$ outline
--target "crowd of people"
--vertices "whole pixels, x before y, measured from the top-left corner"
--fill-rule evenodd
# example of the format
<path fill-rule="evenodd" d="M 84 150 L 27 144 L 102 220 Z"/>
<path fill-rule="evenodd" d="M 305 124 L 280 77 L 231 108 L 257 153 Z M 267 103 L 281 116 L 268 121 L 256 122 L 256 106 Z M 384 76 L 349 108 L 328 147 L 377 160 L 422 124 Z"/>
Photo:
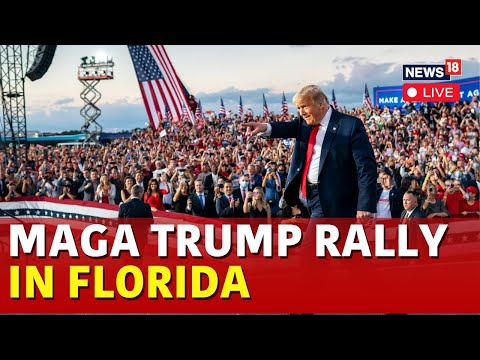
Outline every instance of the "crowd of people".
<path fill-rule="evenodd" d="M 163 121 L 155 132 L 151 128 L 137 129 L 127 138 L 119 138 L 103 145 L 81 146 L 44 146 L 36 144 L 16 148 L 16 154 L 10 147 L 0 152 L 0 187 L 1 201 L 11 201 L 23 196 L 44 196 L 63 200 L 94 201 L 118 205 L 131 201 L 133 185 L 139 185 L 144 190 L 142 200 L 150 205 L 152 211 L 172 211 L 206 217 L 292 217 L 309 216 L 300 208 L 291 209 L 283 198 L 295 140 L 252 136 L 241 127 L 247 122 L 279 122 L 292 120 L 297 114 L 270 114 L 269 116 L 237 115 L 219 117 L 214 114 L 198 123 Z M 373 148 L 378 170 L 377 208 L 376 217 L 385 218 L 401 217 L 404 211 L 408 212 L 412 197 L 416 207 L 425 217 L 480 217 L 479 193 L 480 185 L 480 158 L 479 151 L 480 109 L 478 95 L 469 100 L 450 105 L 445 103 L 405 103 L 402 108 L 387 107 L 340 109 L 344 113 L 358 117 L 363 123 Z"/>

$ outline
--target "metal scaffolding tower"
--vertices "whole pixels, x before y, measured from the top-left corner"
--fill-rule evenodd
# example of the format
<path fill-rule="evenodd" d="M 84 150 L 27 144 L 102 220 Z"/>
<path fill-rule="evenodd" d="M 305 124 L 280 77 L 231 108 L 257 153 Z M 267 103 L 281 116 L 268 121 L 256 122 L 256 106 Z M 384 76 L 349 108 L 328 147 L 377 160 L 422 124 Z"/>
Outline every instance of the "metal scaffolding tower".
<path fill-rule="evenodd" d="M 86 135 L 85 143 L 93 142 L 98 143 L 99 141 L 99 135 L 101 134 L 103 127 L 96 121 L 101 114 L 101 110 L 95 104 L 100 100 L 101 96 L 100 92 L 95 88 L 101 80 L 109 80 L 113 79 L 113 68 L 114 64 L 112 58 L 107 58 L 107 61 L 103 62 L 96 62 L 93 56 L 81 57 L 82 63 L 78 69 L 78 78 L 84 86 L 84 89 L 79 96 L 84 100 L 85 104 L 83 108 L 80 111 L 81 116 L 85 119 L 85 122 L 81 129 Z"/>
<path fill-rule="evenodd" d="M 26 118 L 25 95 L 24 89 L 25 83 L 25 73 L 28 66 L 29 58 L 29 45 L 25 50 L 23 45 L 0 45 L 0 85 L 2 97 L 2 109 L 3 113 L 2 130 L 2 140 L 4 148 L 11 148 L 13 155 L 16 155 L 17 147 L 21 145 L 27 146 L 27 129 Z M 26 62 L 23 55 L 25 51 L 27 56 Z"/>

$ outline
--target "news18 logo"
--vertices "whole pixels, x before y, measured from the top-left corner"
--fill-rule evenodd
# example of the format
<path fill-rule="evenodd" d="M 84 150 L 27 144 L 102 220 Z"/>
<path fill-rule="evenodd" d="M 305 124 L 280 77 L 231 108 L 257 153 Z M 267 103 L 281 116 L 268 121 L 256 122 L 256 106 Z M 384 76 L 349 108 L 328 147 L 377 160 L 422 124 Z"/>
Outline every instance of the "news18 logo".
<path fill-rule="evenodd" d="M 460 100 L 460 85 L 453 83 L 404 83 L 402 90 L 403 100 L 415 102 L 455 102 Z M 458 76 L 462 75 L 462 63 L 461 59 L 446 59 L 444 65 L 403 65 L 403 81 L 419 80 L 426 81 L 449 81 L 451 76 Z"/>

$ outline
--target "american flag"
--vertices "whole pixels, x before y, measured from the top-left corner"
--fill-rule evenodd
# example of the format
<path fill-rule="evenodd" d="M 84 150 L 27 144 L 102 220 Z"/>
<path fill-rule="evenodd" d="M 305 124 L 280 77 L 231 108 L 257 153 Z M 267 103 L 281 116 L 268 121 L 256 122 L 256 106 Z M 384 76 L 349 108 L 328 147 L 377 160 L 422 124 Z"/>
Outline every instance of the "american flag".
<path fill-rule="evenodd" d="M 335 110 L 338 110 L 338 106 L 335 95 L 334 91 L 332 88 L 332 93 L 331 104 Z"/>
<path fill-rule="evenodd" d="M 168 105 L 165 105 L 165 117 L 167 120 L 167 121 L 171 123 L 173 119 L 173 116 L 170 110 L 169 109 Z"/>
<path fill-rule="evenodd" d="M 222 118 L 220 117 L 224 117 L 226 116 L 226 112 L 224 104 L 222 97 L 220 100 L 219 117 Z"/>
<path fill-rule="evenodd" d="M 151 127 L 156 130 L 156 125 L 161 120 L 159 114 L 167 105 L 172 114 L 172 118 L 182 119 L 182 105 L 188 102 L 188 94 L 185 93 L 184 88 L 167 54 L 163 45 L 127 45 L 133 62 L 138 81 Z M 186 118 L 193 123 L 196 121 L 190 111 Z M 168 118 L 165 113 L 164 118 Z"/>
<path fill-rule="evenodd" d="M 263 93 L 263 116 L 266 117 L 270 114 L 269 113 L 268 107 L 266 101 L 265 95 Z"/>
<path fill-rule="evenodd" d="M 243 115 L 243 110 L 242 97 L 240 96 L 238 111 L 238 114 L 241 118 Z"/>
<path fill-rule="evenodd" d="M 202 101 L 198 100 L 197 109 L 196 107 L 195 115 L 196 121 L 204 120 L 203 119 L 203 111 L 201 106 L 201 102 Z"/>
<path fill-rule="evenodd" d="M 187 109 L 187 107 L 185 103 L 183 103 L 182 106 L 182 115 L 181 119 L 184 121 L 188 121 L 189 120 L 189 116 L 191 112 Z"/>
<path fill-rule="evenodd" d="M 283 115 L 288 115 L 288 104 L 286 100 L 285 94 L 283 91 L 281 107 L 281 111 Z"/>
<path fill-rule="evenodd" d="M 371 109 L 372 108 L 372 104 L 368 90 L 367 85 L 365 82 L 365 87 L 364 91 L 363 102 L 364 107 Z"/>

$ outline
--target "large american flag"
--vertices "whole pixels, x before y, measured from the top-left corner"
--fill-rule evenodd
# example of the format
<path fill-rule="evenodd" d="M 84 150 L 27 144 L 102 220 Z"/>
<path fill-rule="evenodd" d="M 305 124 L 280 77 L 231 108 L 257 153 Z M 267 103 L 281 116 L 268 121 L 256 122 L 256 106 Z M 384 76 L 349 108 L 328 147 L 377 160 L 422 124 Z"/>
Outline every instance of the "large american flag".
<path fill-rule="evenodd" d="M 220 100 L 219 117 L 222 118 L 220 117 L 224 117 L 226 116 L 226 112 L 224 104 L 222 97 Z"/>
<path fill-rule="evenodd" d="M 285 94 L 283 91 L 282 99 L 281 110 L 283 115 L 287 115 L 288 113 L 288 104 L 286 100 Z"/>
<path fill-rule="evenodd" d="M 171 113 L 173 119 L 177 120 L 182 118 L 182 104 L 186 104 L 189 96 L 185 93 L 184 88 L 169 58 L 163 45 L 127 45 L 131 56 L 149 120 L 151 127 L 156 130 L 157 125 L 161 119 L 160 115 L 168 119 L 165 113 L 161 113 L 167 106 Z M 193 123 L 196 121 L 189 110 L 186 118 Z"/>
<path fill-rule="evenodd" d="M 335 110 L 338 110 L 338 105 L 336 99 L 334 90 L 332 88 L 332 93 L 331 104 Z"/>
<path fill-rule="evenodd" d="M 240 95 L 239 104 L 238 110 L 238 114 L 241 118 L 243 115 L 243 109 L 242 98 Z"/>
<path fill-rule="evenodd" d="M 263 93 L 263 116 L 266 117 L 270 114 L 269 113 L 268 107 L 266 101 L 265 95 Z"/>
<path fill-rule="evenodd" d="M 372 104 L 368 90 L 367 85 L 365 82 L 364 96 L 363 99 L 363 103 L 364 107 L 371 109 L 373 107 Z"/>

